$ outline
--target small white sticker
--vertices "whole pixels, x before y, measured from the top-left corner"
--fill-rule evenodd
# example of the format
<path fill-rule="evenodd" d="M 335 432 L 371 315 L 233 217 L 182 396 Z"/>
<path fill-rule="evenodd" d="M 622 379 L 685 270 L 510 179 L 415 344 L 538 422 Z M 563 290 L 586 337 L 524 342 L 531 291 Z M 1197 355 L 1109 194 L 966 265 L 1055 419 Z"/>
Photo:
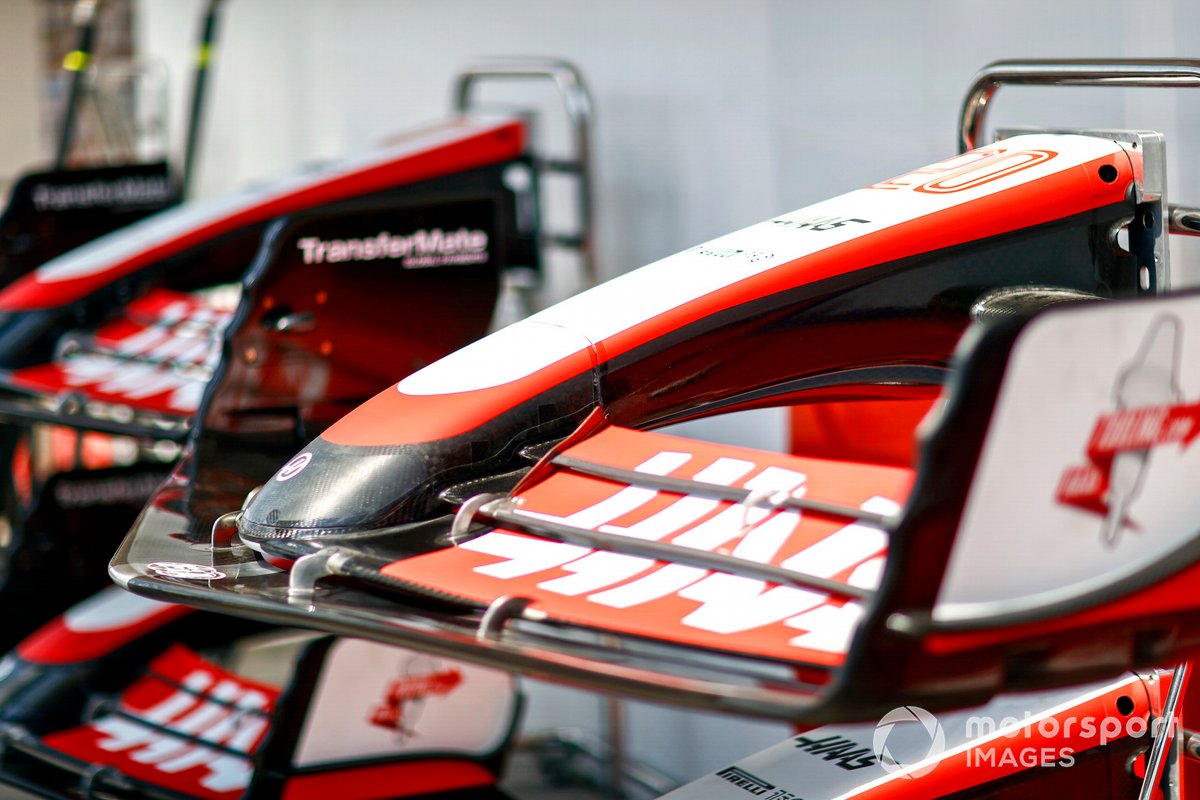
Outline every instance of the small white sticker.
<path fill-rule="evenodd" d="M 216 580 L 225 578 L 226 574 L 211 567 L 181 562 L 155 562 L 147 564 L 147 569 L 151 572 L 168 577 L 196 580 Z"/>
<path fill-rule="evenodd" d="M 276 476 L 277 481 L 285 481 L 290 479 L 298 474 L 309 464 L 312 459 L 312 453 L 301 453 L 286 464 L 279 471 Z"/>

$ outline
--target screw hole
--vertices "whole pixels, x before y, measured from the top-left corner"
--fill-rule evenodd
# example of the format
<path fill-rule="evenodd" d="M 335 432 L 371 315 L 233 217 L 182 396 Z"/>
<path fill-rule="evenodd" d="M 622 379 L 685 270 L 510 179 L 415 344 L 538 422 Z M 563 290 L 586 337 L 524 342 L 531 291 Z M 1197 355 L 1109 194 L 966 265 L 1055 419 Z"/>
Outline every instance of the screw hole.
<path fill-rule="evenodd" d="M 1117 169 L 1109 163 L 1098 168 L 1098 174 L 1099 178 L 1106 183 L 1111 183 L 1117 179 L 1118 173 Z"/>
<path fill-rule="evenodd" d="M 1143 213 L 1142 222 L 1143 226 L 1148 230 L 1153 230 L 1155 226 L 1154 214 L 1150 211 L 1147 211 Z"/>
<path fill-rule="evenodd" d="M 1123 715 L 1127 716 L 1133 712 L 1135 705 L 1133 700 L 1127 695 L 1123 695 L 1117 698 L 1116 703 L 1117 710 Z"/>

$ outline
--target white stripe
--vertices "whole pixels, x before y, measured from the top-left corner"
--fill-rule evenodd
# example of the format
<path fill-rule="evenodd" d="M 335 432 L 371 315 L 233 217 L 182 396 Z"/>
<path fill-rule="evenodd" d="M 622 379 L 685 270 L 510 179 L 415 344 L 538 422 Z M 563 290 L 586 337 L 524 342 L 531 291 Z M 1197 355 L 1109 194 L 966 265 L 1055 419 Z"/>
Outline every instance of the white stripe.
<path fill-rule="evenodd" d="M 758 525 L 748 532 L 733 550 L 733 556 L 761 563 L 769 563 L 795 530 L 800 520 L 800 512 L 789 511 L 777 514 L 769 520 Z"/>
<path fill-rule="evenodd" d="M 599 529 L 604 532 L 647 540 L 658 540 L 671 533 L 678 531 L 709 513 L 720 504 L 719 500 L 700 497 L 686 496 L 651 516 L 625 528 L 612 525 L 602 525 Z M 753 462 L 723 457 L 696 474 L 694 479 L 701 482 L 730 486 L 754 467 Z"/>
<path fill-rule="evenodd" d="M 617 608 L 626 608 L 668 596 L 704 577 L 708 572 L 703 569 L 675 564 L 669 564 L 631 583 L 589 596 L 588 600 L 599 604 Z"/>
<path fill-rule="evenodd" d="M 502 579 L 514 578 L 559 566 L 589 553 L 589 548 L 496 532 L 491 532 L 462 544 L 462 549 L 500 557 L 506 560 L 475 568 L 474 572 Z"/>
<path fill-rule="evenodd" d="M 857 625 L 863 614 L 863 608 L 859 602 L 849 602 L 841 606 L 823 605 L 784 621 L 785 625 L 802 630 L 807 632 L 789 640 L 789 645 L 832 653 L 846 653 Z"/>
<path fill-rule="evenodd" d="M 714 573 L 696 583 L 681 590 L 679 596 L 700 602 L 701 606 L 682 619 L 683 624 L 717 633 L 732 634 L 778 622 L 824 603 L 828 596 L 822 593 L 782 586 L 764 590 L 766 585 L 763 581 L 720 573 Z"/>
<path fill-rule="evenodd" d="M 657 490 L 631 486 L 627 486 L 618 492 L 591 506 L 564 517 L 517 509 L 517 513 L 540 519 L 544 519 L 593 530 L 646 504 L 658 494 Z M 635 471 L 664 477 L 691 460 L 691 454 L 683 452 L 662 451 L 635 467 Z"/>
<path fill-rule="evenodd" d="M 60 619 L 66 628 L 77 633 L 90 633 L 122 629 L 146 620 L 163 610 L 170 607 L 168 603 L 147 599 L 115 587 L 109 587 L 66 611 Z"/>
<path fill-rule="evenodd" d="M 563 566 L 562 569 L 572 574 L 539 583 L 539 588 L 559 594 L 573 596 L 596 590 L 630 578 L 654 564 L 653 560 L 603 551 L 598 551 Z"/>

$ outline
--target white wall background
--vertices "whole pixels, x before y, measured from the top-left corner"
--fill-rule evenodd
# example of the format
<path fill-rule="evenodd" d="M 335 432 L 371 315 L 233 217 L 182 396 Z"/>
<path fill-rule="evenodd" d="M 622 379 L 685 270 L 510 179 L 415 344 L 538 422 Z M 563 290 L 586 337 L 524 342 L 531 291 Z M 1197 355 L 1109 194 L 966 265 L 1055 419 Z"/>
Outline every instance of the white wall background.
<path fill-rule="evenodd" d="M 37 116 L 39 93 L 38 75 L 42 57 L 37 40 L 37 18 L 34 0 L 0 0 L 0 199 L 6 196 L 8 185 L 21 170 L 35 163 L 40 155 L 38 148 L 39 121 Z"/>
<path fill-rule="evenodd" d="M 449 107 L 449 80 L 455 68 L 482 54 L 545 54 L 566 57 L 582 68 L 595 98 L 598 231 L 603 271 L 613 275 L 730 230 L 952 154 L 959 103 L 976 69 L 995 59 L 1021 57 L 1200 56 L 1200 5 L 1183 0 L 1022 2 L 851 0 L 827 4 L 802 0 L 509 0 L 501 4 L 482 0 L 227 0 L 197 189 L 209 194 L 311 159 L 365 149 L 390 134 L 438 116 Z M 1196 132 L 1200 119 L 1200 92 L 1034 89 L 1002 88 L 992 117 L 1000 124 L 1122 126 Z M 143 0 L 139 20 L 143 52 L 167 61 L 175 78 L 175 137 L 181 141 L 187 65 L 200 14 L 198 0 Z M 1195 157 L 1186 174 L 1200 199 Z M 1171 135 L 1175 149 L 1190 138 Z"/>
<path fill-rule="evenodd" d="M 211 194 L 314 158 L 362 150 L 388 135 L 436 117 L 449 106 L 449 79 L 455 68 L 478 55 L 539 54 L 567 57 L 583 70 L 596 104 L 597 230 L 602 273 L 611 276 L 728 231 L 953 154 L 959 104 L 975 70 L 994 59 L 1025 57 L 1200 57 L 1200 5 L 1186 0 L 935 1 L 853 0 L 822 2 L 795 0 L 439 0 L 227 0 L 198 181 L 199 192 Z M 1200 203 L 1200 162 L 1190 150 L 1200 128 L 1200 92 L 1013 88 L 1001 89 L 992 113 L 994 123 L 1150 128 L 1167 131 L 1174 160 L 1170 182 L 1178 201 Z M 642 709 L 633 710 L 632 750 L 684 779 L 785 736 L 784 728 L 718 722 Z M 199 18 L 198 0 L 142 0 L 139 21 L 142 51 L 167 61 L 175 78 L 175 137 L 182 140 L 186 63 Z M 594 722 L 594 709 L 555 694 L 553 701 L 533 703 L 534 723 Z M 1200 271 L 1177 266 L 1177 277 L 1200 282 Z M 767 435 L 778 435 L 778 417 L 773 417 Z"/>

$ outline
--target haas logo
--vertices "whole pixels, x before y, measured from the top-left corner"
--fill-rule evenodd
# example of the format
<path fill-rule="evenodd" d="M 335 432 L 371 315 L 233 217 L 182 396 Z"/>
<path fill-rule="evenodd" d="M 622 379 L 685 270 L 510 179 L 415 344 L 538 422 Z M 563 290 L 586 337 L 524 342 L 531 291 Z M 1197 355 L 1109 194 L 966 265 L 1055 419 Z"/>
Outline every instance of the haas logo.
<path fill-rule="evenodd" d="M 372 724 L 396 731 L 402 743 L 417 736 L 416 726 L 427 698 L 448 695 L 463 683 L 462 671 L 425 656 L 418 656 L 404 662 L 401 667 L 401 675 L 390 682 L 383 701 L 372 710 L 369 719 Z"/>
<path fill-rule="evenodd" d="M 1187 449 L 1200 433 L 1200 402 L 1185 403 L 1178 381 L 1182 327 L 1180 320 L 1172 315 L 1156 319 L 1146 334 L 1133 361 L 1120 371 L 1113 389 L 1114 411 L 1101 415 L 1094 426 L 1086 452 L 1088 462 L 1067 469 L 1060 480 L 1057 492 L 1057 501 L 1101 516 L 1101 540 L 1110 548 L 1116 546 L 1125 528 L 1139 529 L 1131 514 L 1132 508 L 1141 493 L 1150 457 L 1155 450 L 1172 444 Z"/>
<path fill-rule="evenodd" d="M 220 360 L 223 332 L 233 319 L 233 313 L 180 300 L 165 307 L 153 324 L 116 342 L 111 351 L 87 349 L 74 353 L 60 362 L 65 385 L 69 387 L 91 387 L 94 391 L 137 402 L 164 395 L 167 408 L 173 411 L 190 412 L 197 410 L 210 372 Z"/>
<path fill-rule="evenodd" d="M 177 678 L 170 664 L 157 664 L 167 675 L 145 678 L 124 696 L 118 711 L 95 719 L 79 732 L 59 733 L 52 743 L 84 761 L 112 766 L 187 796 L 216 797 L 239 797 L 249 785 L 253 772 L 252 756 L 269 729 L 274 696 L 213 669 L 196 668 Z M 136 704 L 171 684 L 178 687 L 143 707 Z"/>

